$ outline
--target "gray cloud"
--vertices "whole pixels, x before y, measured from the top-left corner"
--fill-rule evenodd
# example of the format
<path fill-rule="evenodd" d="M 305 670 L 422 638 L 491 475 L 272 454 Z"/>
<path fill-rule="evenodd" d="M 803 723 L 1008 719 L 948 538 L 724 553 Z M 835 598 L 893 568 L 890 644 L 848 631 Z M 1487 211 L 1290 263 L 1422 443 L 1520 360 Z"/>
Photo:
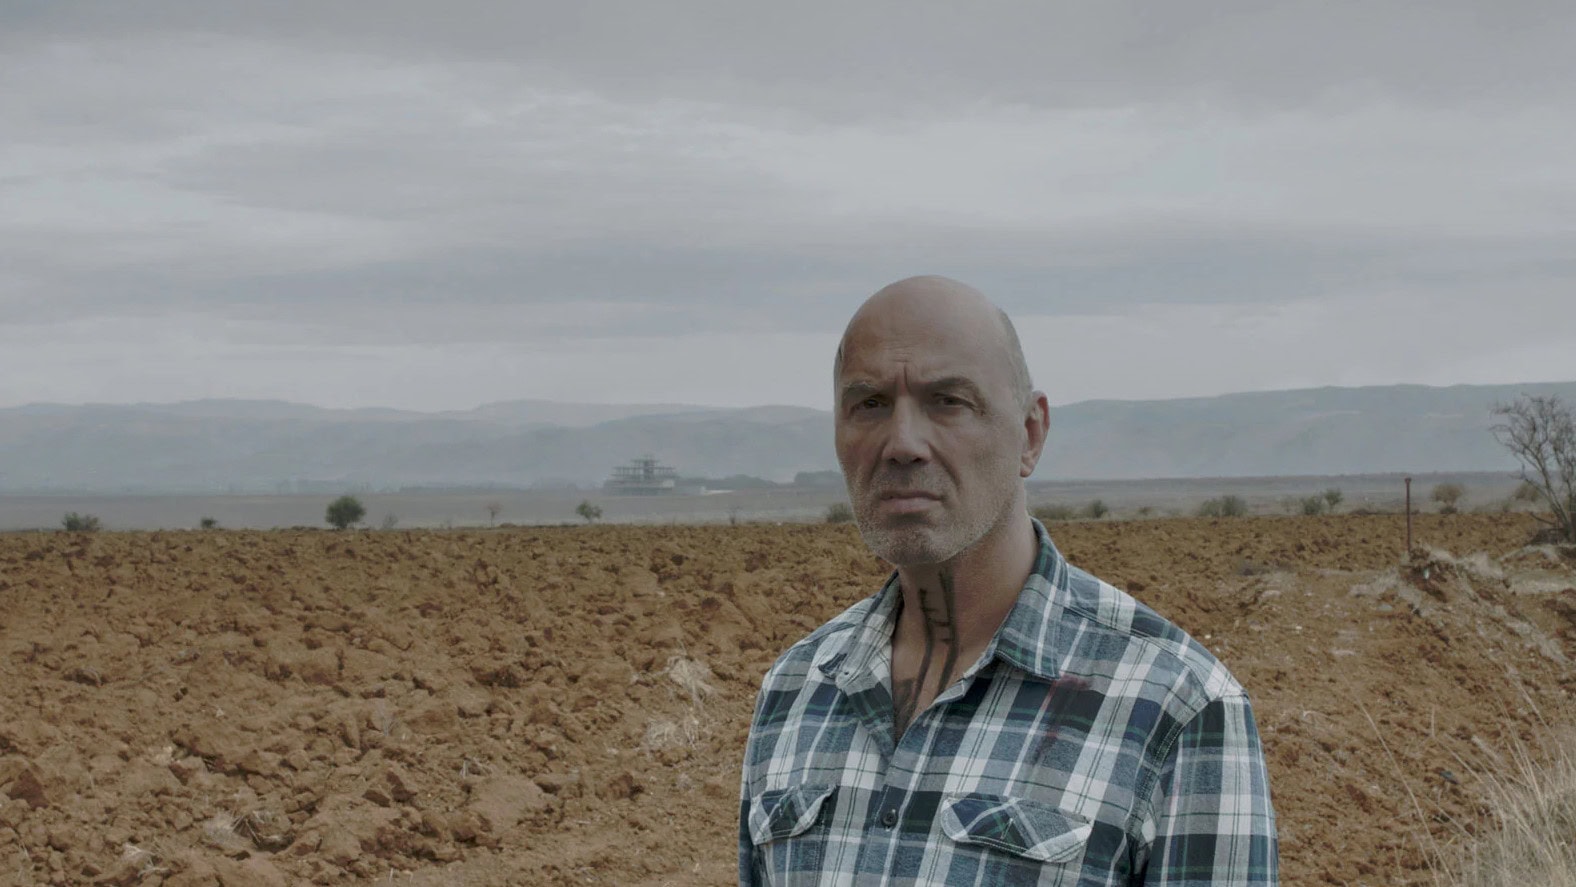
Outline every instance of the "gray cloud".
<path fill-rule="evenodd" d="M 994 101 L 1082 107 L 1158 102 L 1214 102 L 1260 108 L 1389 95 L 1422 102 L 1505 101 L 1567 94 L 1573 71 L 1569 48 L 1576 36 L 1576 12 L 1559 0 L 1487 3 L 1480 0 L 1291 2 L 991 2 L 960 4 L 930 0 L 864 0 L 856 4 L 822 0 L 766 7 L 688 0 L 659 4 L 630 0 L 586 4 L 392 1 L 373 6 L 292 1 L 221 8 L 195 0 L 135 4 L 31 3 L 12 11 L 11 41 L 42 33 L 78 36 L 176 30 L 225 33 L 448 61 L 485 59 L 510 65 L 541 79 L 640 97 L 675 93 L 751 103 L 767 101 L 811 111 L 934 107 L 935 101 Z"/>
<path fill-rule="evenodd" d="M 1576 98 L 1576 9 L 1565 3 L 941 4 L 872 2 L 755 7 L 715 4 L 274 3 L 227 7 L 172 1 L 134 4 L 11 2 L 0 16 L 0 338 L 83 337 L 125 318 L 182 323 L 235 338 L 229 348 L 483 348 L 679 337 L 835 334 L 858 298 L 897 276 L 948 273 L 978 284 L 1017 316 L 1143 319 L 1160 307 L 1244 312 L 1346 299 L 1441 311 L 1513 290 L 1523 309 L 1565 318 L 1576 278 L 1576 125 L 1566 110 Z M 190 367 L 213 366 L 225 353 L 192 348 Z M 1454 365 L 1486 374 L 1487 357 L 1466 355 Z M 1324 370 L 1348 384 L 1362 376 L 1344 365 Z"/>

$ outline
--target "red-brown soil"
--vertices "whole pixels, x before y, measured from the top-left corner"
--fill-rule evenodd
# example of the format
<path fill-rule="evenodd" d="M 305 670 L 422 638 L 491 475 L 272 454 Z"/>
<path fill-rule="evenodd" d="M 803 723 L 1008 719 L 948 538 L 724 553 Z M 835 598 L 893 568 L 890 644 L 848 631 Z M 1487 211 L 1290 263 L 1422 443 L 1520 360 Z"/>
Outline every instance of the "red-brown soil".
<path fill-rule="evenodd" d="M 722 885 L 734 882 L 738 765 L 757 681 L 779 650 L 876 587 L 886 573 L 849 526 L 509 528 L 482 532 L 188 532 L 2 535 L 0 546 L 0 884 L 275 885 L 306 883 Z M 1425 883 L 1430 849 L 1448 849 L 1483 824 L 1481 773 L 1519 741 L 1537 750 L 1545 723 L 1565 718 L 1576 683 L 1576 574 L 1550 550 L 1519 549 L 1533 528 L 1525 516 L 1420 516 L 1412 566 L 1403 568 L 1400 515 L 1060 524 L 1051 529 L 1070 560 L 1131 591 L 1214 648 L 1252 694 L 1270 761 L 1287 884 Z"/>

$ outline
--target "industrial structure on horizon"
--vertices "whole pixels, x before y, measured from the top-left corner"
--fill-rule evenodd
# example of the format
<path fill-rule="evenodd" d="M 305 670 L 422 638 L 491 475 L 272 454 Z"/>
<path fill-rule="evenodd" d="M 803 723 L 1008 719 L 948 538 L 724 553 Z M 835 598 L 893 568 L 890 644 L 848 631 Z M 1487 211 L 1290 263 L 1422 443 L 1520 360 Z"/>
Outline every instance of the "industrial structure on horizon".
<path fill-rule="evenodd" d="M 647 455 L 631 460 L 630 464 L 614 467 L 612 476 L 604 483 L 604 491 L 614 495 L 661 495 L 675 492 L 678 487 L 678 471 L 671 467 L 660 465 L 655 457 Z"/>

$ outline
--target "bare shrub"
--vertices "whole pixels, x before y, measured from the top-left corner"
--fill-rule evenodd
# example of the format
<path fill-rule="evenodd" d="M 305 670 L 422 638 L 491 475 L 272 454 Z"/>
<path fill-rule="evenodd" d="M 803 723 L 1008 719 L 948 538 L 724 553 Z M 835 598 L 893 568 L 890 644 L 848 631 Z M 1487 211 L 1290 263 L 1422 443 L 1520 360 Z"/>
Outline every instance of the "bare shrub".
<path fill-rule="evenodd" d="M 1537 486 L 1523 479 L 1509 499 L 1513 502 L 1533 504 L 1541 500 L 1542 496 Z"/>
<path fill-rule="evenodd" d="M 1515 456 L 1520 464 L 1520 476 L 1524 484 L 1531 484 L 1551 513 L 1551 517 L 1537 516 L 1552 531 L 1566 542 L 1576 544 L 1576 417 L 1569 406 L 1555 396 L 1522 396 L 1509 405 L 1497 405 L 1492 412 L 1503 420 L 1492 429 L 1497 440 Z"/>
<path fill-rule="evenodd" d="M 1226 495 L 1207 500 L 1198 507 L 1196 514 L 1201 517 L 1237 517 L 1246 515 L 1249 511 L 1246 501 L 1239 496 L 1233 495 Z"/>

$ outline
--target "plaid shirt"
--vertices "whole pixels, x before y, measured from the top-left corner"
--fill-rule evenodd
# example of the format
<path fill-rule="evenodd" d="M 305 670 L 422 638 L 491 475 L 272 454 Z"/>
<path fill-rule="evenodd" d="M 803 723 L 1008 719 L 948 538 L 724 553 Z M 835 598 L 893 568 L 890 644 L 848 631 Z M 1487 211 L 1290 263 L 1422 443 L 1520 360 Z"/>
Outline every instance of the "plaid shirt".
<path fill-rule="evenodd" d="M 740 879 L 742 885 L 957 885 L 1277 885 L 1278 845 L 1265 765 L 1248 697 L 1224 666 L 1184 632 L 1123 592 L 1066 563 L 1038 520 L 1038 560 L 1016 604 L 979 660 L 894 742 L 890 671 L 891 639 L 899 585 L 895 574 L 876 595 L 856 604 L 786 651 L 765 675 L 744 757 L 739 828 Z"/>

